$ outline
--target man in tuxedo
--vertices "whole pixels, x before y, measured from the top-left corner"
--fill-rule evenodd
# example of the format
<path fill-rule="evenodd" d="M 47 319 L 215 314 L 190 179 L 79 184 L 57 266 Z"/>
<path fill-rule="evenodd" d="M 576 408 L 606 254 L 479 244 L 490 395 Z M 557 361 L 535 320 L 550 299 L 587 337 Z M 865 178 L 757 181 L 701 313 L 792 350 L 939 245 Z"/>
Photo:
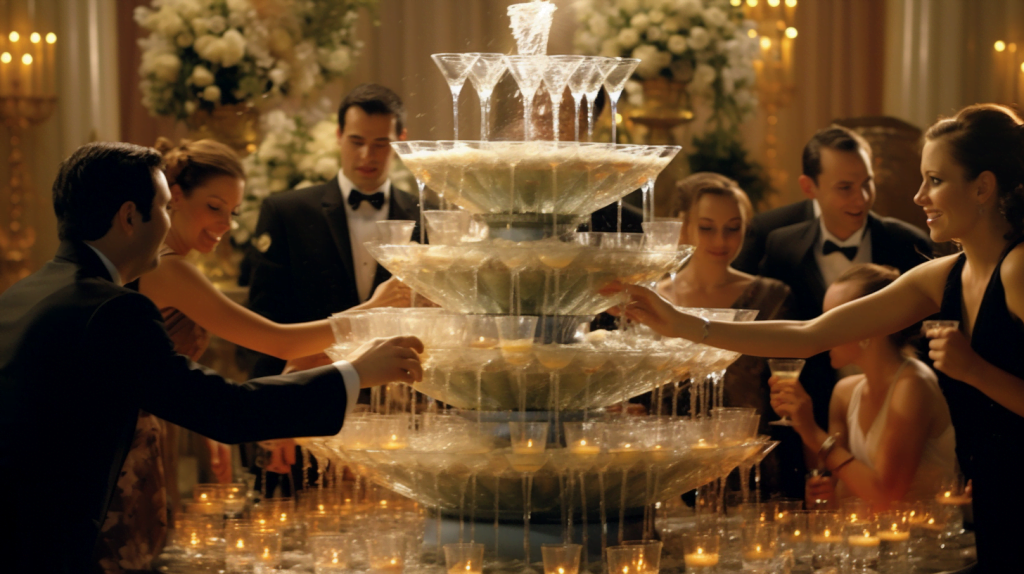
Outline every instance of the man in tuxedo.
<path fill-rule="evenodd" d="M 756 214 L 748 225 L 741 250 L 731 265 L 735 269 L 751 274 L 758 274 L 761 261 L 764 257 L 766 244 L 769 233 L 782 227 L 814 219 L 818 216 L 818 209 L 813 199 L 807 199 Z"/>
<path fill-rule="evenodd" d="M 807 320 L 821 315 L 825 290 L 841 274 L 855 264 L 870 263 L 892 266 L 903 272 L 931 258 L 931 242 L 920 230 L 899 220 L 877 216 L 870 212 L 875 196 L 870 146 L 861 136 L 843 127 L 831 126 L 816 133 L 804 148 L 799 186 L 809 200 L 763 219 L 762 223 L 793 217 L 807 217 L 809 209 L 818 212 L 817 216 L 770 231 L 765 239 L 765 252 L 759 266 L 759 274 L 786 282 L 793 292 L 790 319 Z M 831 393 L 836 381 L 836 371 L 832 369 L 828 352 L 808 358 L 800 379 L 812 399 L 816 422 L 827 429 Z M 783 481 L 803 485 L 799 456 L 787 457 L 796 467 L 792 470 L 796 476 Z"/>
<path fill-rule="evenodd" d="M 423 374 L 415 351 L 423 347 L 414 337 L 370 343 L 351 359 L 301 373 L 235 384 L 175 353 L 158 309 L 148 298 L 122 285 L 155 268 L 170 222 L 167 210 L 170 194 L 157 150 L 119 143 L 94 143 L 81 147 L 62 164 L 52 190 L 61 243 L 54 259 L 0 295 L 0 492 L 8 493 L 4 520 L 10 527 L 0 539 L 0 552 L 5 568 L 13 572 L 76 573 L 91 571 L 94 546 L 133 435 L 139 409 L 226 443 L 284 437 L 336 434 L 359 388 L 397 380 L 411 382 Z"/>
<path fill-rule="evenodd" d="M 392 186 L 389 177 L 394 155 L 390 142 L 406 139 L 404 106 L 397 94 L 382 85 L 362 84 L 347 95 L 340 105 L 338 136 L 341 168 L 337 176 L 326 183 L 269 196 L 262 204 L 255 237 L 269 239 L 269 246 L 262 250 L 253 247 L 249 253 L 251 268 L 250 309 L 278 323 L 294 323 L 322 319 L 366 301 L 378 285 L 390 277 L 390 273 L 370 256 L 362 242 L 377 238 L 376 222 L 387 220 L 419 220 L 416 198 Z M 280 374 L 284 366 L 283 360 L 263 356 L 257 361 L 253 375 Z"/>

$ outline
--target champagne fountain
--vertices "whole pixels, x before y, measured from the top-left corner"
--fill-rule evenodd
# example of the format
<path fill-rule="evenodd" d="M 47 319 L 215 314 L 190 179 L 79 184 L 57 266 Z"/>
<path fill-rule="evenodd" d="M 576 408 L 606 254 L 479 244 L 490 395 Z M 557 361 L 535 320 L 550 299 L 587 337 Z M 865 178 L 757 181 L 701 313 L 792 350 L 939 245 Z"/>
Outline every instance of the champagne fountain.
<path fill-rule="evenodd" d="M 589 330 L 594 315 L 624 302 L 620 295 L 598 294 L 609 281 L 646 285 L 680 269 L 693 247 L 676 244 L 654 225 L 647 234 L 577 232 L 591 213 L 652 182 L 680 148 L 526 139 L 522 141 L 406 141 L 392 145 L 420 185 L 446 197 L 450 211 L 426 212 L 430 244 L 411 243 L 407 234 L 385 233 L 365 246 L 381 265 L 440 308 L 382 309 L 341 313 L 331 318 L 338 341 L 327 353 L 340 359 L 368 338 L 415 334 L 424 342 L 424 377 L 412 388 L 448 406 L 421 413 L 364 414 L 351 418 L 338 436 L 302 441 L 313 454 L 356 469 L 362 476 L 449 516 L 511 521 L 561 523 L 564 542 L 614 543 L 609 521 L 643 521 L 645 537 L 653 534 L 652 505 L 719 479 L 765 450 L 749 415 L 715 416 L 720 394 L 708 388 L 703 373 L 717 373 L 728 362 L 716 350 L 678 339 L 663 339 L 640 325 L 621 331 Z M 578 97 L 603 80 L 595 60 L 571 59 L 552 75 L 545 45 L 555 6 L 545 1 L 509 6 L 520 54 L 504 58 L 518 83 L 562 91 L 578 67 L 586 70 L 569 88 Z M 605 411 L 627 399 L 653 390 L 661 401 L 678 401 L 679 384 L 693 372 L 701 393 L 690 416 L 632 417 Z M 540 557 L 539 545 L 529 550 L 528 528 L 501 537 L 525 541 L 526 547 L 515 553 L 507 539 L 500 552 L 488 537 L 488 560 L 504 562 Z M 491 529 L 462 526 L 459 537 L 489 535 Z M 588 522 L 603 525 L 600 537 L 588 532 Z M 550 119 L 524 116 L 528 124 Z M 599 547 L 583 554 L 599 559 Z M 477 83 L 488 69 L 476 67 Z"/>

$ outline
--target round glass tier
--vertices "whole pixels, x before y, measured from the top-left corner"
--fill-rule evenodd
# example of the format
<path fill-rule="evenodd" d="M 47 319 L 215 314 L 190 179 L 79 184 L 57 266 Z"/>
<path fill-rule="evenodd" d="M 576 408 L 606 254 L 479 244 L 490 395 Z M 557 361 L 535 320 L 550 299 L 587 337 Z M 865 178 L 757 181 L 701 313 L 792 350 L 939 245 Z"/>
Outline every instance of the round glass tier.
<path fill-rule="evenodd" d="M 591 315 L 602 312 L 622 301 L 620 296 L 601 296 L 597 289 L 612 281 L 633 284 L 652 282 L 680 268 L 692 252 L 692 246 L 681 246 L 671 251 L 582 245 L 554 239 L 518 242 L 501 239 L 490 239 L 478 242 L 453 245 L 386 245 L 371 241 L 365 244 L 370 254 L 382 265 L 414 290 L 452 312 L 465 313 L 544 315 Z"/>
<path fill-rule="evenodd" d="M 534 214 L 551 214 L 585 216 L 623 197 L 656 177 L 668 164 L 680 148 L 675 146 L 647 146 L 603 143 L 536 141 L 524 142 L 499 141 L 412 141 L 392 143 L 393 148 L 420 183 L 443 195 L 445 199 L 472 213 L 485 215 Z"/>
<path fill-rule="evenodd" d="M 573 475 L 576 491 L 574 508 L 579 509 L 582 497 L 595 517 L 602 500 L 608 512 L 617 512 L 624 500 L 626 508 L 637 508 L 680 495 L 728 473 L 735 467 L 774 446 L 766 437 L 754 437 L 748 427 L 730 426 L 713 418 L 694 421 L 682 418 L 645 423 L 606 423 L 609 433 L 626 431 L 637 438 L 637 442 L 596 447 L 550 445 L 543 451 L 527 454 L 513 452 L 508 438 L 508 423 L 477 423 L 458 417 L 439 415 L 437 419 L 457 419 L 432 426 L 427 416 L 417 418 L 416 427 L 398 440 L 386 430 L 394 420 L 411 420 L 408 415 L 373 416 L 347 421 L 345 430 L 335 437 L 301 439 L 316 457 L 353 467 L 372 480 L 428 506 L 457 512 L 463 504 L 474 506 L 481 517 L 494 510 L 496 493 L 499 513 L 519 517 L 523 507 L 522 477 L 524 473 L 533 475 L 532 505 L 534 512 L 557 512 L 559 501 L 559 477 Z M 468 490 L 469 477 L 476 476 L 476 496 Z M 385 427 L 383 436 L 374 426 Z"/>

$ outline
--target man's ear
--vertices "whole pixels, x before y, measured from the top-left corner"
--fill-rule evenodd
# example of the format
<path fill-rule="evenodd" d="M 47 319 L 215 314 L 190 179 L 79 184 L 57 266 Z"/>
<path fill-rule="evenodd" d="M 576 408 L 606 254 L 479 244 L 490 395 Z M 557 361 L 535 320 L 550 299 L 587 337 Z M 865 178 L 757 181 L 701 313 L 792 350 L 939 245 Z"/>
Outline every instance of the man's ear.
<path fill-rule="evenodd" d="M 817 185 L 811 177 L 804 175 L 799 175 L 798 182 L 799 186 L 803 194 L 809 199 L 816 199 L 817 191 Z"/>
<path fill-rule="evenodd" d="M 171 197 L 170 205 L 172 208 L 176 208 L 178 203 L 184 200 L 184 192 L 179 184 L 175 184 L 170 187 Z"/>
<path fill-rule="evenodd" d="M 118 227 L 125 235 L 130 236 L 133 234 L 138 224 L 141 223 L 141 215 L 137 210 L 133 201 L 124 202 L 115 215 L 114 222 L 114 226 Z"/>
<path fill-rule="evenodd" d="M 407 139 L 407 133 L 408 133 L 406 128 L 403 128 L 402 132 L 399 134 L 397 140 L 400 141 L 406 141 Z"/>

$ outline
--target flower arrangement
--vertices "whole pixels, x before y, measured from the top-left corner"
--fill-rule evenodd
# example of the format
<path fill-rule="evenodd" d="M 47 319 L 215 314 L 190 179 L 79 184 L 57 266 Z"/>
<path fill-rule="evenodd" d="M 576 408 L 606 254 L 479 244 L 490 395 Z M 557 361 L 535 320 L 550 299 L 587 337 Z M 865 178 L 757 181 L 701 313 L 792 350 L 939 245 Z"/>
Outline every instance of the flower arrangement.
<path fill-rule="evenodd" d="M 361 46 L 353 34 L 360 7 L 374 8 L 377 0 L 152 0 L 151 7 L 137 7 L 134 16 L 137 23 L 151 33 L 139 41 L 142 52 L 140 72 L 143 103 L 153 114 L 184 119 L 199 109 L 212 109 L 215 105 L 243 103 L 264 95 L 307 95 L 316 87 L 348 71 Z"/>
<path fill-rule="evenodd" d="M 642 80 L 664 77 L 673 80 L 687 82 L 690 95 L 708 97 L 712 107 L 712 120 L 718 129 L 732 130 L 755 108 L 756 98 L 753 90 L 756 78 L 753 61 L 759 55 L 754 22 L 744 20 L 742 9 L 729 0 L 582 0 L 576 11 L 581 20 L 575 36 L 575 45 L 580 52 L 611 57 L 630 57 L 642 60 L 634 74 Z"/>

